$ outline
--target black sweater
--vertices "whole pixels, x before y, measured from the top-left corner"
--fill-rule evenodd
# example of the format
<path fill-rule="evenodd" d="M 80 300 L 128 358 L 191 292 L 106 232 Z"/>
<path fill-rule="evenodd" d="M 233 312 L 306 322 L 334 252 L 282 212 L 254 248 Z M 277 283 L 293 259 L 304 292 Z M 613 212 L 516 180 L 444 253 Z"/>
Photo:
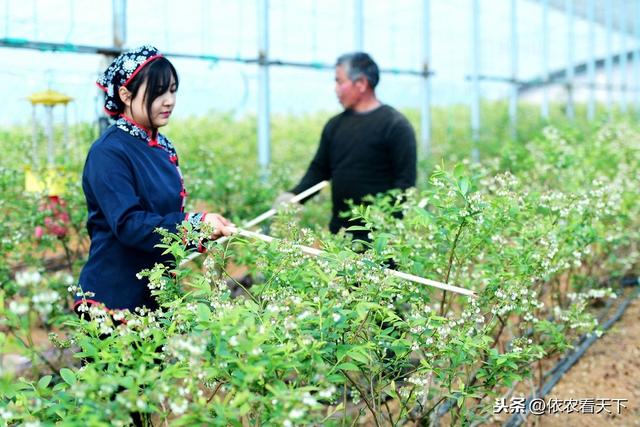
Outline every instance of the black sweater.
<path fill-rule="evenodd" d="M 319 147 L 306 173 L 298 185 L 290 191 L 297 194 L 323 180 L 331 180 L 333 209 L 329 228 L 334 234 L 342 227 L 346 228 L 354 224 L 346 218 L 340 218 L 339 213 L 348 210 L 346 200 L 351 199 L 358 205 L 365 195 L 373 195 L 393 189 L 404 190 L 415 185 L 416 177 L 416 142 L 413 128 L 405 117 L 391 106 L 383 105 L 372 111 L 361 114 L 348 109 L 328 121 L 323 130 Z"/>

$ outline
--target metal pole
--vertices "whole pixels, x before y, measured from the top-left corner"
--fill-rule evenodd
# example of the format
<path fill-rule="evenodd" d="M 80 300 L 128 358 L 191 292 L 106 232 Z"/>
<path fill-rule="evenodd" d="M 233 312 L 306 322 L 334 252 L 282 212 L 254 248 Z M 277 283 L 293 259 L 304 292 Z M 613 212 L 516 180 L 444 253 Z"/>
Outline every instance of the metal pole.
<path fill-rule="evenodd" d="M 32 164 L 34 169 L 39 166 L 38 155 L 38 134 L 37 117 L 36 104 L 32 104 L 32 132 L 33 130 L 32 137 Z"/>
<path fill-rule="evenodd" d="M 479 0 L 472 0 L 472 63 L 472 74 L 471 78 L 472 82 L 471 122 L 471 126 L 473 146 L 471 155 L 474 162 L 479 162 L 479 152 L 478 145 L 480 137 L 480 87 L 479 83 L 480 65 L 480 40 L 479 15 L 480 13 Z"/>
<path fill-rule="evenodd" d="M 33 0 L 32 4 L 33 14 L 32 14 L 34 33 L 34 38 L 37 39 L 39 38 L 38 30 L 39 28 L 38 17 L 38 13 L 37 15 L 38 9 L 37 0 Z"/>
<path fill-rule="evenodd" d="M 549 9 L 548 0 L 543 0 L 542 5 L 542 56 L 543 54 L 542 63 L 542 69 L 543 81 L 542 92 L 541 115 L 544 120 L 549 120 L 549 114 L 548 86 L 549 82 L 549 36 L 548 13 Z"/>
<path fill-rule="evenodd" d="M 48 141 L 47 152 L 48 165 L 53 167 L 55 159 L 54 157 L 53 124 L 53 106 L 47 104 L 45 107 L 47 113 L 46 128 L 47 137 Z"/>
<path fill-rule="evenodd" d="M 10 2 L 6 0 L 5 5 L 5 37 L 10 37 L 10 24 L 11 20 L 10 19 L 11 14 L 10 13 Z"/>
<path fill-rule="evenodd" d="M 269 47 L 269 0 L 258 0 L 259 53 L 258 94 L 258 157 L 259 163 L 264 177 L 270 162 L 270 99 L 268 53 Z"/>
<path fill-rule="evenodd" d="M 636 45 L 633 52 L 634 71 L 635 81 L 635 98 L 636 103 L 635 107 L 636 111 L 636 117 L 640 118 L 640 3 L 637 3 L 637 9 L 635 15 L 635 41 Z"/>
<path fill-rule="evenodd" d="M 626 40 L 628 33 L 627 25 L 626 2 L 620 1 L 618 3 L 618 16 L 620 28 L 619 33 L 621 35 L 620 58 L 620 63 L 619 67 L 620 73 L 620 108 L 623 113 L 627 113 L 628 109 L 628 100 L 627 96 L 628 82 L 628 69 L 627 46 Z"/>
<path fill-rule="evenodd" d="M 122 49 L 126 42 L 126 18 L 127 0 L 112 0 L 112 44 L 114 49 Z M 109 119 L 103 115 L 98 114 L 98 124 L 100 135 L 106 130 L 110 123 L 110 119 Z M 102 70 L 106 69 L 117 55 L 117 53 L 111 54 L 104 54 L 104 57 L 101 68 Z M 104 98 L 104 94 L 101 89 L 96 89 L 98 93 L 96 98 L 101 103 L 99 111 L 102 111 L 102 102 Z"/>
<path fill-rule="evenodd" d="M 509 108 L 509 113 L 511 132 L 511 136 L 514 141 L 517 137 L 518 105 L 518 85 L 517 81 L 518 77 L 518 49 L 517 4 L 517 0 L 511 0 L 510 21 L 511 19 L 511 80 L 512 78 L 511 92 Z"/>
<path fill-rule="evenodd" d="M 567 22 L 567 54 L 566 83 L 567 97 L 566 114 L 569 120 L 573 121 L 575 117 L 573 93 L 574 77 L 574 21 L 573 0 L 565 0 L 565 10 Z"/>
<path fill-rule="evenodd" d="M 588 86 L 589 94 L 587 106 L 587 117 L 589 121 L 594 120 L 596 114 L 595 93 L 595 35 L 595 0 L 589 0 L 588 7 L 588 18 L 589 23 L 588 44 L 588 49 L 589 55 L 587 63 Z"/>
<path fill-rule="evenodd" d="M 64 103 L 63 121 L 64 119 L 63 128 L 63 135 L 64 141 L 63 145 L 65 149 L 64 155 L 68 158 L 72 158 L 71 153 L 71 147 L 69 137 L 68 114 L 68 104 Z"/>
<path fill-rule="evenodd" d="M 610 0 L 605 2 L 605 15 L 606 37 L 606 50 L 605 61 L 606 83 L 606 87 L 607 95 L 606 100 L 609 117 L 611 119 L 613 106 L 612 97 L 612 80 L 613 69 L 612 46 L 612 1 Z"/>
<path fill-rule="evenodd" d="M 423 0 L 423 35 L 422 39 L 423 59 L 423 69 L 425 74 L 422 79 L 422 84 L 423 98 L 421 106 L 421 136 L 423 148 L 423 153 L 426 159 L 430 155 L 431 133 L 431 83 L 429 75 L 430 67 L 431 48 L 430 25 L 430 0 Z"/>
<path fill-rule="evenodd" d="M 354 0 L 354 43 L 356 51 L 363 51 L 364 47 L 364 26 L 363 17 L 364 15 L 363 0 Z"/>
<path fill-rule="evenodd" d="M 113 46 L 118 48 L 122 48 L 126 42 L 126 0 L 113 0 L 112 4 L 113 8 Z"/>

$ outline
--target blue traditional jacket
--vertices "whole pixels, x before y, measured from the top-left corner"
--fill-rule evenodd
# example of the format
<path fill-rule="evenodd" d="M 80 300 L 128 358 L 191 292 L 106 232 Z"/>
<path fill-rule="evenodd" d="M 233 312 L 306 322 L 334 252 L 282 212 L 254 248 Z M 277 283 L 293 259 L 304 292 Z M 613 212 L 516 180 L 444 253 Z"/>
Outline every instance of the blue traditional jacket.
<path fill-rule="evenodd" d="M 87 227 L 91 242 L 88 260 L 80 275 L 79 282 L 83 292 L 91 292 L 95 295 L 87 300 L 91 303 L 102 303 L 108 309 L 126 309 L 133 310 L 137 307 L 157 308 L 157 304 L 148 288 L 146 278 L 141 279 L 136 276 L 141 270 L 153 267 L 155 263 L 172 261 L 156 246 L 160 241 L 160 236 L 153 231 L 159 226 L 175 233 L 184 219 L 197 223 L 203 218 L 203 214 L 185 214 L 184 209 L 186 193 L 176 151 L 170 141 L 160 133 L 154 137 L 150 132 L 126 117 L 120 117 L 90 148 L 83 171 L 82 183 L 88 210 Z M 82 301 L 76 300 L 76 306 Z"/>

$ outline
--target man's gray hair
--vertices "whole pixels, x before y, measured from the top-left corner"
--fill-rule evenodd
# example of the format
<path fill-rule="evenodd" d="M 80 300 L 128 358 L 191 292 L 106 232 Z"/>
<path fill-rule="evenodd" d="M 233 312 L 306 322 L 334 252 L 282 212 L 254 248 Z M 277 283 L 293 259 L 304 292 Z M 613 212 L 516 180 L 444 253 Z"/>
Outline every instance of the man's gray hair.
<path fill-rule="evenodd" d="M 374 90 L 379 80 L 379 70 L 378 66 L 368 54 L 363 52 L 355 52 L 341 55 L 336 62 L 336 66 L 344 66 L 347 75 L 350 80 L 354 81 L 364 76 L 368 82 L 370 87 Z"/>

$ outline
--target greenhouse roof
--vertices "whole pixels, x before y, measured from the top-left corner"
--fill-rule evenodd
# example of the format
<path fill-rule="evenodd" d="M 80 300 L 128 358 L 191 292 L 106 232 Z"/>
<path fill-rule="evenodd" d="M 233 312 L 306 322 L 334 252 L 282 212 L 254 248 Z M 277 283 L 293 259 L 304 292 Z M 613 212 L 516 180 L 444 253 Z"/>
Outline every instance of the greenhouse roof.
<path fill-rule="evenodd" d="M 637 1 L 629 0 L 621 0 L 615 3 L 615 11 L 613 5 L 611 8 L 611 22 L 612 30 L 630 34 L 637 34 L 638 30 L 636 28 L 640 11 L 640 6 Z M 593 1 L 594 6 L 593 17 L 594 22 L 604 27 L 607 25 L 607 5 L 611 5 L 613 1 L 581 0 L 573 0 L 573 13 L 578 17 L 589 21 L 590 3 Z M 564 12 L 566 11 L 566 0 L 548 0 L 549 6 L 557 10 Z M 543 3 L 543 0 L 533 0 L 538 3 Z M 621 14 L 624 18 L 621 20 Z"/>

